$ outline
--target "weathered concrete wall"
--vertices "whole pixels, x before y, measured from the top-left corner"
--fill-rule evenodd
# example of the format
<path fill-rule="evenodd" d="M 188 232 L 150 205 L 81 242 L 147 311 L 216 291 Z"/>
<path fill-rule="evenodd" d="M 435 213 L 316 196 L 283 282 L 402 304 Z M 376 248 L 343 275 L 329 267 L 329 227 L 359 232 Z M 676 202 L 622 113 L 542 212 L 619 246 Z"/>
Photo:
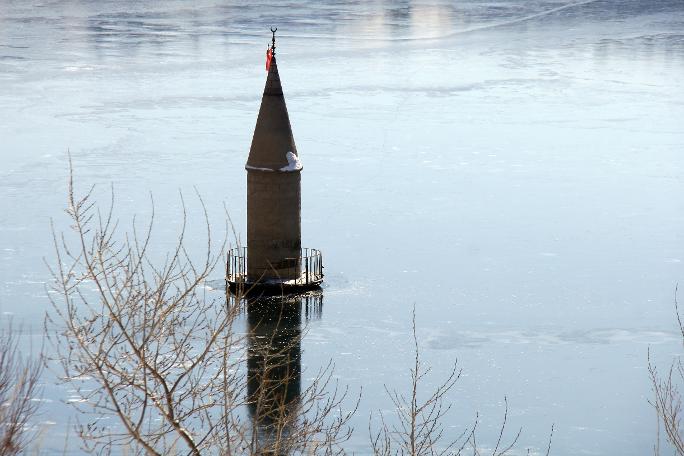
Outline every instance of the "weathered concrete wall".
<path fill-rule="evenodd" d="M 301 265 L 298 260 L 301 252 L 301 173 L 297 171 L 293 172 L 276 172 L 249 170 L 247 174 L 247 241 L 248 281 L 275 279 L 288 280 L 298 278 L 301 274 Z"/>

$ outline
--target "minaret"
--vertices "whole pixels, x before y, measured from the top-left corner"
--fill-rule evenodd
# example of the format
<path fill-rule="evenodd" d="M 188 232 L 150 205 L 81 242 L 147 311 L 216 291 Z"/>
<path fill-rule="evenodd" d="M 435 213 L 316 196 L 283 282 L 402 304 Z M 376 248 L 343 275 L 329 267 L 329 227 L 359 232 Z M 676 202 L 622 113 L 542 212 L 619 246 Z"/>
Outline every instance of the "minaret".
<path fill-rule="evenodd" d="M 273 35 L 269 59 L 268 74 L 246 166 L 247 176 L 247 283 L 298 280 L 302 274 L 301 255 L 301 175 L 302 167 L 294 140 L 278 70 L 275 52 L 275 29 Z"/>
<path fill-rule="evenodd" d="M 275 29 L 271 29 L 273 34 L 272 43 L 267 52 L 267 67 L 268 73 L 246 166 L 247 174 L 247 246 L 229 250 L 226 267 L 226 279 L 231 289 L 247 285 L 249 290 L 262 287 L 274 287 L 291 289 L 318 287 L 323 281 L 322 256 L 320 250 L 301 247 L 301 176 L 302 166 L 294 140 L 278 70 L 275 52 Z"/>

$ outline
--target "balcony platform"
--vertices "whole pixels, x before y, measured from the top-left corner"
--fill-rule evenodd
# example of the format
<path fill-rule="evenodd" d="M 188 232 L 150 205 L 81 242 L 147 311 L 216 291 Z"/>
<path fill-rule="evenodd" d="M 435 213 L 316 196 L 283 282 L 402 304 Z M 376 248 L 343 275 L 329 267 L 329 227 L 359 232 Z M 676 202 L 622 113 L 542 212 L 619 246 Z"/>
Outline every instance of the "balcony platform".
<path fill-rule="evenodd" d="M 262 278 L 255 280 L 248 277 L 247 272 L 247 247 L 237 247 L 229 250 L 226 265 L 226 284 L 232 291 L 239 290 L 243 292 L 257 291 L 272 291 L 295 292 L 320 288 L 324 276 L 323 272 L 322 255 L 319 250 L 310 248 L 302 248 L 300 257 L 289 259 L 291 264 L 295 264 L 301 270 L 301 274 L 296 279 Z"/>

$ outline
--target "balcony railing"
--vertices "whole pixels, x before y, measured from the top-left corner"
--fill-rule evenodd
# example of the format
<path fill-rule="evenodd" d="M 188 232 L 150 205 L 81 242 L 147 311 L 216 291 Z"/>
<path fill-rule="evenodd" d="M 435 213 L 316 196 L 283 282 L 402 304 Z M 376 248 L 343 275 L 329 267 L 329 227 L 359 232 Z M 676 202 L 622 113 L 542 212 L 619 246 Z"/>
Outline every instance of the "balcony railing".
<path fill-rule="evenodd" d="M 226 267 L 226 279 L 231 285 L 238 284 L 252 285 L 256 283 L 261 283 L 265 285 L 304 286 L 311 286 L 320 284 L 323 280 L 323 270 L 322 255 L 320 250 L 311 248 L 302 248 L 300 257 L 296 258 L 286 258 L 278 265 L 280 270 L 282 270 L 282 265 L 289 265 L 286 267 L 291 269 L 288 277 L 294 276 L 298 267 L 301 267 L 301 274 L 295 279 L 279 281 L 270 280 L 266 281 L 261 281 L 257 278 L 256 280 L 248 277 L 247 270 L 247 247 L 237 247 L 229 250 L 228 253 Z"/>

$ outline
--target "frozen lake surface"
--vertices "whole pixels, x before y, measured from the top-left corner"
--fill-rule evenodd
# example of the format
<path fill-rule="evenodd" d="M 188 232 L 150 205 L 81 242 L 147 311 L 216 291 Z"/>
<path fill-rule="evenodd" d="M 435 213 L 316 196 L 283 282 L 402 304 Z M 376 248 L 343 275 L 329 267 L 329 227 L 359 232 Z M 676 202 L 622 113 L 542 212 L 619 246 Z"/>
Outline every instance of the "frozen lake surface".
<path fill-rule="evenodd" d="M 556 426 L 552 455 L 641 455 L 650 453 L 656 438 L 656 418 L 651 406 L 646 349 L 663 368 L 682 350 L 674 317 L 674 288 L 684 277 L 684 9 L 682 0 L 492 1 L 285 2 L 276 4 L 200 2 L 0 2 L 0 312 L 16 319 L 38 341 L 48 304 L 45 287 L 50 276 L 43 260 L 53 261 L 49 220 L 66 230 L 67 151 L 71 152 L 80 188 L 98 184 L 96 195 L 104 200 L 112 182 L 121 219 L 149 215 L 149 192 L 155 196 L 157 238 L 170 244 L 179 226 L 179 190 L 202 193 L 216 227 L 223 227 L 224 202 L 239 232 L 245 234 L 245 164 L 265 79 L 264 54 L 272 26 L 278 26 L 278 65 L 302 164 L 303 243 L 324 251 L 327 279 L 321 318 L 311 322 L 302 346 L 304 368 L 313 372 L 333 358 L 341 382 L 364 392 L 350 450 L 365 453 L 369 411 L 390 407 L 382 386 L 406 388 L 411 357 L 411 310 L 414 305 L 424 360 L 434 367 L 429 387 L 443 378 L 456 358 L 464 373 L 453 395 L 452 431 L 460 433 L 480 411 L 482 444 L 495 443 L 505 395 L 509 401 L 511 429 L 523 426 L 520 449 L 545 447 L 552 422 Z M 72 421 L 68 387 L 56 387 L 46 373 L 43 448 L 61 454 L 66 424 Z"/>

